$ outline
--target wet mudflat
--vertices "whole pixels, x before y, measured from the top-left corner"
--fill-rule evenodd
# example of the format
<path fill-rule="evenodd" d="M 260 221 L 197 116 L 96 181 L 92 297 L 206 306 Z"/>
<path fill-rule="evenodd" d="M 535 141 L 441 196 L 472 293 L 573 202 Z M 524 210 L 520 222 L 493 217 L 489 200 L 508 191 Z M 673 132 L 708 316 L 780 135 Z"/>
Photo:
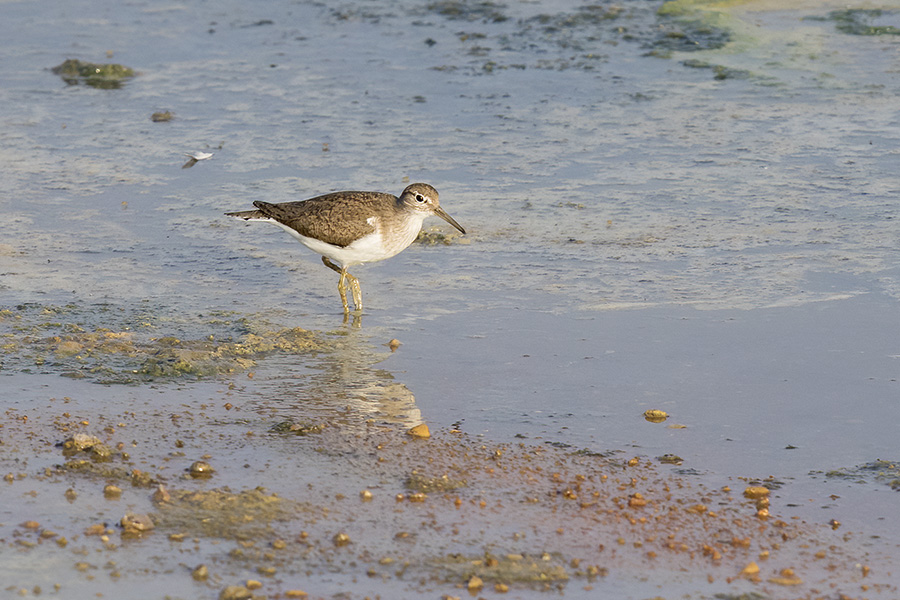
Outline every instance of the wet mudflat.
<path fill-rule="evenodd" d="M 126 5 L 85 0 L 49 13 L 27 2 L 2 5 L 0 180 L 0 380 L 4 410 L 0 431 L 0 581 L 10 597 L 332 598 L 485 597 L 895 598 L 898 594 L 898 377 L 900 313 L 896 96 L 900 6 L 804 2 L 787 8 L 766 2 L 601 4 L 457 2 L 324 5 L 314 3 Z M 231 222 L 221 213 L 343 189 L 399 191 L 410 181 L 429 181 L 469 235 L 429 221 L 421 241 L 388 262 L 358 267 L 368 310 L 344 322 L 333 276 L 316 257 L 274 227 Z M 432 437 L 408 434 L 424 422 Z M 206 157 L 185 169 L 186 154 Z"/>
<path fill-rule="evenodd" d="M 598 592 L 620 594 L 747 593 L 808 595 L 824 586 L 849 594 L 864 591 L 892 593 L 891 565 L 881 560 L 864 534 L 845 532 L 835 520 L 829 525 L 779 517 L 781 480 L 717 477 L 718 484 L 670 471 L 655 458 L 617 450 L 602 453 L 521 442 L 495 443 L 447 427 L 429 439 L 410 436 L 405 425 L 387 417 L 390 400 L 365 409 L 351 404 L 314 418 L 297 400 L 289 404 L 275 393 L 260 401 L 247 394 L 250 383 L 273 373 L 260 372 L 227 385 L 202 384 L 125 388 L 75 382 L 68 397 L 39 399 L 52 376 L 9 376 L 6 384 L 29 403 L 5 411 L 4 450 L 12 470 L 6 477 L 4 495 L 18 500 L 4 508 L 4 536 L 8 592 L 22 595 L 57 594 L 67 597 L 118 594 L 126 587 L 162 597 L 242 597 L 242 590 L 266 597 L 388 596 L 489 594 L 591 596 Z M 124 405 L 120 413 L 107 412 L 112 405 Z"/>

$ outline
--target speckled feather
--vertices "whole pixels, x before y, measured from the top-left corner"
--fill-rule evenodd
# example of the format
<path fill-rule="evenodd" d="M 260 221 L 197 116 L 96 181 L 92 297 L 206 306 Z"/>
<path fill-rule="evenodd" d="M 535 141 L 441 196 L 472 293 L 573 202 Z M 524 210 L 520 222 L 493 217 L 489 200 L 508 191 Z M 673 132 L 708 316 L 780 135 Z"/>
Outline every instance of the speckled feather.
<path fill-rule="evenodd" d="M 303 236 L 314 238 L 339 247 L 345 247 L 360 238 L 375 231 L 371 218 L 388 219 L 395 216 L 399 208 L 399 198 L 389 193 L 348 191 L 328 194 L 302 201 L 273 204 L 260 201 L 253 202 L 261 216 L 270 218 L 295 230 Z"/>

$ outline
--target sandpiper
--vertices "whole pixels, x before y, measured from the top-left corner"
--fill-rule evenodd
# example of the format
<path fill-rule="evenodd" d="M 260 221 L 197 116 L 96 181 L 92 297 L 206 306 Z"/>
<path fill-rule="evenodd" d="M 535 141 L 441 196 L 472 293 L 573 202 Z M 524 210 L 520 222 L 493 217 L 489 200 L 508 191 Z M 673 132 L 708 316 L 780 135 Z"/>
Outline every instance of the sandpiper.
<path fill-rule="evenodd" d="M 274 204 L 260 201 L 253 202 L 257 210 L 224 213 L 248 221 L 266 221 L 278 225 L 303 244 L 321 256 L 324 264 L 340 274 L 338 288 L 345 313 L 349 312 L 346 290 L 349 281 L 356 311 L 362 311 L 362 296 L 358 279 L 346 271 L 351 266 L 390 258 L 408 247 L 416 238 L 426 217 L 433 215 L 440 217 L 464 234 L 465 229 L 440 207 L 437 189 L 425 183 L 415 183 L 406 187 L 399 197 L 387 193 L 351 191 L 330 193 L 306 200 Z"/>

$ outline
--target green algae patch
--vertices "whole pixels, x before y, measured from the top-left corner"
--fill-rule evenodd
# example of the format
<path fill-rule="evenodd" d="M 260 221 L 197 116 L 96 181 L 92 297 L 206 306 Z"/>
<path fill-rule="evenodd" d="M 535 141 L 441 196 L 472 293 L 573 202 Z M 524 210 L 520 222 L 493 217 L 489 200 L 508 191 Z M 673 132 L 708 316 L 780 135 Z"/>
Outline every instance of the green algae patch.
<path fill-rule="evenodd" d="M 457 232 L 444 233 L 440 231 L 429 231 L 421 230 L 414 242 L 428 246 L 443 245 L 450 245 L 459 240 L 462 235 Z"/>
<path fill-rule="evenodd" d="M 895 491 L 900 491 L 900 462 L 879 459 L 858 466 L 833 470 L 825 472 L 826 478 L 838 478 L 852 480 L 861 483 L 873 482 L 886 485 Z"/>
<path fill-rule="evenodd" d="M 665 3 L 656 13 L 662 22 L 655 39 L 648 44 L 651 48 L 651 54 L 668 59 L 672 52 L 693 52 L 720 49 L 733 40 L 737 20 L 726 9 L 741 2 L 714 2 L 707 0 L 676 0 Z"/>
<path fill-rule="evenodd" d="M 681 62 L 683 65 L 690 68 L 705 69 L 711 69 L 714 79 L 718 80 L 735 79 L 748 79 L 753 75 L 746 70 L 728 67 L 723 65 L 712 64 L 705 61 L 690 59 Z"/>
<path fill-rule="evenodd" d="M 268 430 L 271 433 L 286 435 L 286 434 L 302 436 L 318 434 L 322 432 L 327 427 L 323 424 L 308 422 L 296 422 L 293 420 L 286 420 L 275 424 Z"/>
<path fill-rule="evenodd" d="M 61 448 L 66 461 L 57 467 L 59 471 L 81 475 L 106 481 L 127 482 L 134 487 L 146 488 L 158 484 L 158 480 L 148 473 L 126 465 L 112 463 L 128 461 L 129 457 L 125 453 L 115 450 L 95 436 L 82 433 L 77 433 L 56 445 Z"/>
<path fill-rule="evenodd" d="M 189 322 L 152 314 L 113 311 L 103 307 L 22 305 L 0 312 L 0 354 L 4 360 L 0 369 L 27 372 L 56 372 L 66 377 L 92 380 L 103 383 L 128 383 L 185 378 L 197 379 L 249 370 L 261 358 L 274 354 L 307 354 L 322 350 L 326 347 L 319 334 L 297 327 L 278 327 L 262 319 L 236 315 L 214 314 Z M 166 330 L 178 331 L 179 335 L 158 335 Z"/>
<path fill-rule="evenodd" d="M 92 460 L 96 462 L 104 462 L 112 459 L 114 452 L 109 446 L 105 444 L 97 437 L 79 433 L 66 440 L 61 444 L 64 456 L 68 457 L 83 456 L 88 456 Z"/>
<path fill-rule="evenodd" d="M 463 44 L 463 55 L 470 58 L 464 70 L 473 75 L 487 75 L 506 70 L 562 70 L 573 69 L 592 70 L 608 59 L 607 48 L 626 40 L 645 39 L 639 30 L 630 26 L 637 19 L 646 20 L 651 12 L 648 8 L 633 3 L 626 6 L 592 4 L 557 12 L 545 12 L 513 19 L 500 12 L 505 6 L 479 2 L 449 1 L 429 4 L 425 10 L 452 21 L 481 22 L 509 21 L 502 34 L 492 35 L 468 28 L 457 33 L 458 40 Z M 438 71 L 455 71 L 461 66 L 444 64 L 430 67 Z"/>
<path fill-rule="evenodd" d="M 77 85 L 82 84 L 101 89 L 116 89 L 121 87 L 125 81 L 134 77 L 135 73 L 133 69 L 119 64 L 112 63 L 102 64 L 86 62 L 76 59 L 68 59 L 50 70 L 58 75 L 69 85 Z"/>
<path fill-rule="evenodd" d="M 568 567 L 569 562 L 557 553 L 542 553 L 535 556 L 515 553 L 503 554 L 488 553 L 478 556 L 470 556 L 454 554 L 430 561 L 430 566 L 440 573 L 445 581 L 465 583 L 477 578 L 485 582 L 510 585 L 547 587 L 553 585 L 564 586 L 570 578 Z"/>
<path fill-rule="evenodd" d="M 747 0 L 671 0 L 666 2 L 658 9 L 657 14 L 664 16 L 684 16 L 692 14 L 699 10 L 718 10 L 732 7 L 747 3 Z"/>
<path fill-rule="evenodd" d="M 219 342 L 208 340 L 184 340 L 169 338 L 163 338 L 146 347 L 148 355 L 134 373 L 153 378 L 175 378 L 185 375 L 199 377 L 206 377 L 248 369 L 255 365 L 255 359 L 273 353 L 296 353 L 315 349 L 313 334 L 300 328 L 289 328 L 271 332 L 267 335 L 248 333 L 239 341 Z"/>
<path fill-rule="evenodd" d="M 707 69 L 715 80 L 750 80 L 757 85 L 778 86 L 797 77 L 797 72 L 812 73 L 820 80 L 827 78 L 831 55 L 823 51 L 823 35 L 820 26 L 768 27 L 759 25 L 759 19 L 767 21 L 784 13 L 784 19 L 797 19 L 791 6 L 753 0 L 712 1 L 708 0 L 673 0 L 662 5 L 657 11 L 659 26 L 655 39 L 645 44 L 650 50 L 648 55 L 678 60 L 687 68 Z"/>
<path fill-rule="evenodd" d="M 894 25 L 878 23 L 879 21 L 890 17 L 899 17 L 898 13 L 876 9 L 848 8 L 848 9 L 833 11 L 828 14 L 828 20 L 834 21 L 837 30 L 845 34 L 865 36 L 900 35 L 900 27 Z M 900 18 L 894 19 L 900 22 Z"/>
<path fill-rule="evenodd" d="M 427 5 L 428 10 L 432 11 L 448 19 L 453 20 L 493 22 L 503 22 L 509 18 L 502 12 L 503 6 L 489 1 L 451 0 L 443 0 L 438 2 L 434 2 Z"/>
<path fill-rule="evenodd" d="M 463 479 L 454 479 L 445 474 L 437 477 L 428 477 L 414 470 L 405 480 L 404 485 L 407 489 L 415 492 L 426 493 L 439 493 L 453 491 L 467 486 L 467 482 Z"/>
<path fill-rule="evenodd" d="M 207 537 L 234 539 L 250 539 L 274 533 L 273 523 L 290 521 L 302 507 L 299 503 L 268 493 L 262 486 L 234 493 L 228 488 L 209 490 L 159 489 L 153 498 L 158 511 L 152 518 L 159 528 L 179 531 L 192 536 L 199 535 Z"/>
<path fill-rule="evenodd" d="M 84 459 L 71 459 L 58 467 L 65 472 L 78 474 L 108 482 L 113 481 L 130 483 L 133 487 L 142 488 L 148 488 L 159 484 L 159 480 L 146 472 L 126 466 L 98 463 Z"/>

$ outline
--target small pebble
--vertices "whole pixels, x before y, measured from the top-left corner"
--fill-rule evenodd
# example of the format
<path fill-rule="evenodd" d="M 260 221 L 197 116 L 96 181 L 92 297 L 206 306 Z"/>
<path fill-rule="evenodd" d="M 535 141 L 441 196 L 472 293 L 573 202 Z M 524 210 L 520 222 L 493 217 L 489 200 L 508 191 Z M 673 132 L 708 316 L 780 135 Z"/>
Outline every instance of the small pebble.
<path fill-rule="evenodd" d="M 244 586 L 236 586 L 232 585 L 224 588 L 219 595 L 219 600 L 250 600 L 252 597 L 252 593 Z"/>
<path fill-rule="evenodd" d="M 204 581 L 208 579 L 209 573 L 208 568 L 205 564 L 201 564 L 194 569 L 191 574 L 192 578 L 197 581 Z"/>
<path fill-rule="evenodd" d="M 170 501 L 171 497 L 169 493 L 161 483 L 154 492 L 152 496 L 152 501 L 157 504 Z"/>
<path fill-rule="evenodd" d="M 761 486 L 749 486 L 744 490 L 743 494 L 746 498 L 753 499 L 757 499 L 765 497 L 769 495 L 770 491 L 769 489 Z"/>
<path fill-rule="evenodd" d="M 155 526 L 152 520 L 148 515 L 140 513 L 127 513 L 121 520 L 121 525 L 126 532 L 137 533 L 148 531 L 154 529 Z"/>
<path fill-rule="evenodd" d="M 408 435 L 419 438 L 430 438 L 430 432 L 427 424 L 422 423 L 408 430 Z"/>

